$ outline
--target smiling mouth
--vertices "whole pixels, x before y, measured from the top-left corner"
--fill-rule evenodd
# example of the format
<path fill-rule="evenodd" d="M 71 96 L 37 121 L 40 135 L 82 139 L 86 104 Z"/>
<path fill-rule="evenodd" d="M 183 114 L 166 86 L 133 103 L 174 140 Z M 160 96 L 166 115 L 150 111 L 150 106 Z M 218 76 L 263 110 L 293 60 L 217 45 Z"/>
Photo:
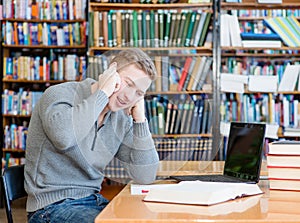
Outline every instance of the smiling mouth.
<path fill-rule="evenodd" d="M 119 98 L 118 99 L 119 104 L 123 105 L 123 106 L 127 104 L 126 102 Z"/>

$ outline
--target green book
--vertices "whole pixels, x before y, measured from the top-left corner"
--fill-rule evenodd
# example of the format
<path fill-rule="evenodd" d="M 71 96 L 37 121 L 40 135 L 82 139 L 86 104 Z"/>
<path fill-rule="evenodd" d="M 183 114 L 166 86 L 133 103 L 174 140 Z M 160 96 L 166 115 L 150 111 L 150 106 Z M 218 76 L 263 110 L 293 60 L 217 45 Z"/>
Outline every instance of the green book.
<path fill-rule="evenodd" d="M 158 123 L 158 133 L 159 135 L 163 135 L 165 132 L 165 117 L 164 112 L 165 114 L 165 109 L 163 103 L 162 103 L 158 101 L 157 103 L 157 107 Z"/>
<path fill-rule="evenodd" d="M 185 41 L 187 34 L 189 26 L 192 13 L 189 11 L 188 13 L 187 11 L 186 17 L 185 24 L 184 22 L 183 33 L 182 31 L 181 36 L 179 46 L 184 46 Z"/>
<path fill-rule="evenodd" d="M 171 19 L 170 28 L 169 41 L 168 46 L 172 46 L 175 30 L 176 18 L 177 15 L 176 12 L 170 12 L 171 14 Z"/>
<path fill-rule="evenodd" d="M 174 26 L 175 26 L 173 38 L 172 46 L 176 46 L 178 34 L 179 34 L 179 30 L 181 21 L 181 16 L 182 16 L 181 12 L 177 12 L 176 15 L 176 21 Z"/>
<path fill-rule="evenodd" d="M 117 45 L 117 16 L 115 11 L 113 11 L 111 15 L 112 17 L 112 33 L 113 47 L 116 47 Z"/>
<path fill-rule="evenodd" d="M 129 14 L 129 32 L 128 30 L 129 34 L 129 46 L 133 47 L 134 45 L 133 29 L 133 14 L 131 11 Z"/>
<path fill-rule="evenodd" d="M 184 46 L 188 47 L 189 45 L 190 47 L 190 43 L 192 35 L 193 29 L 195 24 L 196 16 L 197 12 L 193 11 L 192 13 L 191 11 L 190 21 L 188 25 L 188 28 L 185 40 Z"/>
<path fill-rule="evenodd" d="M 164 46 L 164 12 L 161 10 L 158 11 L 159 19 L 159 46 L 162 47 Z"/>
<path fill-rule="evenodd" d="M 154 42 L 155 36 L 155 14 L 153 10 L 151 10 L 150 13 L 150 46 L 153 47 L 155 46 L 155 40 Z"/>
<path fill-rule="evenodd" d="M 147 32 L 146 17 L 146 11 L 142 11 L 142 46 L 145 47 L 147 46 L 146 42 L 147 38 Z"/>
<path fill-rule="evenodd" d="M 108 29 L 108 47 L 113 47 L 113 38 L 112 23 L 112 11 L 109 11 L 107 15 Z"/>
<path fill-rule="evenodd" d="M 146 22 L 146 46 L 149 47 L 151 46 L 151 42 L 150 31 L 151 31 L 150 26 L 150 12 L 147 11 L 145 16 Z"/>
<path fill-rule="evenodd" d="M 200 37 L 198 46 L 203 46 L 205 42 L 205 41 L 208 31 L 211 19 L 211 15 L 212 15 L 211 13 L 207 13 L 204 24 L 202 30 L 201 35 Z"/>
<path fill-rule="evenodd" d="M 94 12 L 92 11 L 93 12 L 89 12 L 89 28 L 88 43 L 89 47 L 93 47 L 94 45 L 94 35 L 93 31 L 94 27 Z"/>
<path fill-rule="evenodd" d="M 170 34 L 171 17 L 171 13 L 170 11 L 166 11 L 165 14 L 166 19 L 165 24 L 164 42 L 164 46 L 167 47 L 168 47 Z"/>
<path fill-rule="evenodd" d="M 156 10 L 154 15 L 155 21 L 155 34 L 154 43 L 154 47 L 159 47 L 159 16 L 157 11 Z"/>
<path fill-rule="evenodd" d="M 142 47 L 143 40 L 142 29 L 142 12 L 140 11 L 137 12 L 138 29 L 138 46 L 141 47 Z"/>
<path fill-rule="evenodd" d="M 192 46 L 194 42 L 194 40 L 198 26 L 201 16 L 201 13 L 197 12 L 196 11 L 196 16 L 193 29 L 190 41 L 189 46 Z"/>
<path fill-rule="evenodd" d="M 122 47 L 126 46 L 126 37 L 127 33 L 125 32 L 127 32 L 126 19 L 126 13 L 124 12 L 121 13 L 121 17 L 122 23 L 121 21 L 122 26 L 121 41 L 121 45 Z"/>
<path fill-rule="evenodd" d="M 133 43 L 134 47 L 138 47 L 138 26 L 137 15 L 137 11 L 134 10 L 132 13 L 133 19 L 132 23 L 133 33 Z"/>
<path fill-rule="evenodd" d="M 177 36 L 177 39 L 176 46 L 179 46 L 177 47 L 181 46 L 181 41 L 182 35 L 184 31 L 184 28 L 187 15 L 187 12 L 182 12 L 182 14 L 179 28 Z"/>

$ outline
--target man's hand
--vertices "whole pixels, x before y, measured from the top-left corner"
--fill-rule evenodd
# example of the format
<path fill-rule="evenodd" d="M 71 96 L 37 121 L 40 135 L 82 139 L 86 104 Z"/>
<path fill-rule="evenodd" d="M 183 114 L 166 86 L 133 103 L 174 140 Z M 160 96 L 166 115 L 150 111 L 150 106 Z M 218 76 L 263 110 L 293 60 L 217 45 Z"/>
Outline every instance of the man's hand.
<path fill-rule="evenodd" d="M 144 99 L 143 98 L 137 102 L 133 107 L 128 109 L 126 112 L 128 115 L 132 115 L 133 120 L 136 122 L 144 122 L 146 120 L 145 113 Z"/>
<path fill-rule="evenodd" d="M 104 71 L 103 74 L 100 74 L 99 77 L 98 81 L 99 85 L 99 89 L 103 91 L 107 96 L 108 97 L 110 97 L 114 92 L 118 91 L 120 87 L 121 81 L 120 77 L 117 71 L 117 65 L 116 63 L 112 63 L 107 70 Z"/>

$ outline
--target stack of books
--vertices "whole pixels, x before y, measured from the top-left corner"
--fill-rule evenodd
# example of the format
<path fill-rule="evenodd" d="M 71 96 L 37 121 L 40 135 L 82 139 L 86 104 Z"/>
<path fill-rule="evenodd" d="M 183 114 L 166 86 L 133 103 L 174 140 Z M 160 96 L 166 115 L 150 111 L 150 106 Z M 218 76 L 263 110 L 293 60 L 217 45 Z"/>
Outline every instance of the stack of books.
<path fill-rule="evenodd" d="M 286 140 L 284 141 L 280 141 L 269 143 L 269 151 L 267 157 L 267 163 L 270 186 L 270 189 L 287 190 L 291 190 L 300 191 L 300 141 L 292 141 Z"/>

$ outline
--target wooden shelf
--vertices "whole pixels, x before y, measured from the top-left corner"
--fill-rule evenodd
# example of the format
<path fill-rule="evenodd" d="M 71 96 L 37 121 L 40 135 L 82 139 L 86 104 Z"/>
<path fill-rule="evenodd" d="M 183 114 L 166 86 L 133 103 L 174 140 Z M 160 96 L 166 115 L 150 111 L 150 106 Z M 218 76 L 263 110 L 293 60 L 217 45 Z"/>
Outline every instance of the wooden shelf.
<path fill-rule="evenodd" d="M 4 149 L 3 147 L 2 151 L 5 152 L 10 152 L 23 153 L 26 151 L 22 149 Z"/>
<path fill-rule="evenodd" d="M 137 9 L 135 10 L 150 9 L 156 10 L 163 9 L 180 9 L 185 8 L 183 9 L 196 8 L 211 9 L 212 7 L 212 3 L 185 3 L 155 4 L 150 4 L 130 3 L 131 4 L 125 3 L 98 3 L 92 2 L 88 5 L 94 10 L 102 10 L 121 9 Z"/>
<path fill-rule="evenodd" d="M 233 51 L 237 51 L 241 50 L 245 51 L 258 50 L 281 50 L 290 51 L 292 50 L 297 51 L 295 50 L 299 51 L 300 51 L 300 47 L 289 47 L 285 46 L 281 47 L 270 47 L 266 48 L 256 47 L 243 47 L 231 46 L 229 47 L 221 47 L 221 50 Z"/>
<path fill-rule="evenodd" d="M 138 47 L 141 49 L 147 51 L 167 51 L 174 50 L 172 51 L 179 50 L 196 50 L 197 52 L 200 51 L 207 51 L 211 53 L 212 53 L 212 47 L 208 47 L 204 46 L 202 47 L 156 47 L 158 48 L 150 47 Z M 89 50 L 92 51 L 106 51 L 119 50 L 123 50 L 128 49 L 133 47 L 90 47 Z"/>
<path fill-rule="evenodd" d="M 53 45 L 49 46 L 41 45 L 9 45 L 3 44 L 2 47 L 5 48 L 28 48 L 45 49 L 86 49 L 86 46 L 84 45 L 65 46 L 61 46 Z"/>
<path fill-rule="evenodd" d="M 155 138 L 169 138 L 167 137 L 175 138 L 173 137 L 177 138 L 175 137 L 180 138 L 188 138 L 203 137 L 211 138 L 213 136 L 210 134 L 166 134 L 160 135 L 156 134 L 152 134 L 152 137 Z"/>
<path fill-rule="evenodd" d="M 77 22 L 82 23 L 86 21 L 83 19 L 66 20 L 60 20 L 44 19 L 21 19 L 7 18 L 3 18 L 2 21 L 16 22 L 20 22 L 35 23 L 75 23 Z"/>
<path fill-rule="evenodd" d="M 53 84 L 57 84 L 65 82 L 69 82 L 66 80 L 24 80 L 16 79 L 18 80 L 12 79 L 3 79 L 2 82 L 5 83 L 22 83 L 27 84 L 25 83 L 36 84 L 46 84 L 48 83 Z"/>
<path fill-rule="evenodd" d="M 258 3 L 254 0 L 243 0 L 243 2 L 241 3 L 233 3 L 221 2 L 221 6 L 222 10 L 229 10 L 248 9 L 267 9 L 265 10 L 272 9 L 292 9 L 299 8 L 300 6 L 300 2 L 297 0 L 283 0 L 281 4 L 270 4 Z"/>
<path fill-rule="evenodd" d="M 171 95 L 186 94 L 212 94 L 212 92 L 210 91 L 174 91 L 160 92 L 154 91 L 156 92 L 146 92 L 146 96 L 149 95 Z"/>
<path fill-rule="evenodd" d="M 272 58 L 282 58 L 286 59 L 286 57 L 287 57 L 292 60 L 294 56 L 295 57 L 299 57 L 300 56 L 300 52 L 296 54 L 281 53 L 277 53 L 271 54 L 255 52 L 256 53 L 240 52 L 223 52 L 222 55 L 224 57 L 232 57 L 230 56 L 237 57 L 254 57 L 259 58 L 257 57 Z"/>
<path fill-rule="evenodd" d="M 2 117 L 5 118 L 29 118 L 32 116 L 30 115 L 20 115 L 6 114 L 2 114 Z"/>

